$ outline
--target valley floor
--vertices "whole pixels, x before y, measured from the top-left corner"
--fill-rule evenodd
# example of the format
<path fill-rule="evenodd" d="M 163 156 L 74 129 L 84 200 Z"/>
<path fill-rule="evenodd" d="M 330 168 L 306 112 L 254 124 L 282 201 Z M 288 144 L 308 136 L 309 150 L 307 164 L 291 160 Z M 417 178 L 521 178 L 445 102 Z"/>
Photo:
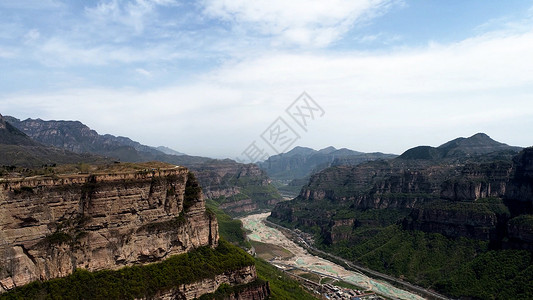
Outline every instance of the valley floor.
<path fill-rule="evenodd" d="M 304 270 L 323 278 L 329 278 L 349 283 L 368 291 L 372 291 L 379 295 L 389 298 L 400 299 L 424 299 L 417 295 L 397 288 L 388 283 L 373 279 L 361 273 L 348 270 L 334 263 L 309 253 L 303 248 L 292 241 L 277 229 L 266 226 L 264 222 L 270 213 L 263 213 L 248 216 L 241 219 L 243 223 L 244 228 L 252 232 L 248 234 L 250 240 L 278 246 L 289 251 L 293 255 L 283 255 L 272 257 L 269 262 L 281 269 L 290 270 Z"/>

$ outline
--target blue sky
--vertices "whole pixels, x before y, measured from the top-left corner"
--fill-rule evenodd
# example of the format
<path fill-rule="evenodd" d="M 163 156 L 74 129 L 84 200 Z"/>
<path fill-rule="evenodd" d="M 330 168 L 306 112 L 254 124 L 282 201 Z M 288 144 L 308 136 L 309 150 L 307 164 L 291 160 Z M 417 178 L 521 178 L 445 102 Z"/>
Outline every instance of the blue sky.
<path fill-rule="evenodd" d="M 438 145 L 453 138 L 483 132 L 500 141 L 519 146 L 533 146 L 530 130 L 533 126 L 533 1 L 435 1 L 381 0 L 283 1 L 209 0 L 199 1 L 153 0 L 115 1 L 0 0 L 0 114 L 22 118 L 79 120 L 101 133 L 127 136 L 147 145 L 164 145 L 189 154 L 236 158 L 253 141 L 261 142 L 260 136 L 304 90 L 326 111 L 324 115 L 310 123 L 295 145 L 323 148 L 330 145 L 364 151 L 400 152 L 420 144 Z"/>

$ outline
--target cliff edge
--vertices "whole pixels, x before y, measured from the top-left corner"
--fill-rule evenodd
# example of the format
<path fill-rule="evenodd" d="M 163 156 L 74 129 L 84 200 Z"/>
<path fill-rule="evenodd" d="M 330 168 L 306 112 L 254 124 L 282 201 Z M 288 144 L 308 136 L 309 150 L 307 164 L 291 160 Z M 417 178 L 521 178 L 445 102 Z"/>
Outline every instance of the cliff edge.
<path fill-rule="evenodd" d="M 49 177 L 38 177 L 7 179 L 0 179 L 0 293 L 36 280 L 45 280 L 69 275 L 78 268 L 94 271 L 108 269 L 114 270 L 125 266 L 160 261 L 172 255 L 184 253 L 202 246 L 216 247 L 218 243 L 218 226 L 215 216 L 206 211 L 200 188 L 193 175 L 184 166 L 165 169 L 89 174 L 57 175 Z"/>

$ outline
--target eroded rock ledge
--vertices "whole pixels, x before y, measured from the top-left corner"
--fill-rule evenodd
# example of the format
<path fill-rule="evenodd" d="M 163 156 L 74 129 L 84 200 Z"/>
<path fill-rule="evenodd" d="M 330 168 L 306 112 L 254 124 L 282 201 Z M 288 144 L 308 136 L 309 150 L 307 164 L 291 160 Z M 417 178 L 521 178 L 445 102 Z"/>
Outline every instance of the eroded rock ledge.
<path fill-rule="evenodd" d="M 206 212 L 200 189 L 189 171 L 181 166 L 167 169 L 101 174 L 87 174 L 19 179 L 0 179 L 0 292 L 38 280 L 46 280 L 71 274 L 77 267 L 93 271 L 107 269 L 117 269 L 127 265 L 142 264 L 163 260 L 171 255 L 184 253 L 201 246 L 215 247 L 218 242 L 218 225 L 214 216 Z"/>

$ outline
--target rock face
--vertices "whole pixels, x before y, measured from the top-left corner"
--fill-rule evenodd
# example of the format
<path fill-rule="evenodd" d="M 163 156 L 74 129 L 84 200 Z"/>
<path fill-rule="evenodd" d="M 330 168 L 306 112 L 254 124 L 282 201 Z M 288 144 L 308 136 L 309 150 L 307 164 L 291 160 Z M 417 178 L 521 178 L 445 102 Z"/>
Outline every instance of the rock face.
<path fill-rule="evenodd" d="M 107 269 L 114 269 L 133 264 L 142 264 L 161 260 L 171 255 L 183 253 L 201 246 L 215 247 L 218 242 L 218 225 L 215 217 L 206 212 L 200 189 L 186 168 L 178 167 L 164 170 L 101 174 L 87 174 L 19 179 L 1 179 L 0 187 L 0 292 L 38 280 L 43 280 L 70 275 L 76 267 L 93 271 Z"/>
<path fill-rule="evenodd" d="M 264 171 L 254 164 L 241 164 L 227 159 L 225 160 L 213 160 L 197 164 L 192 164 L 191 168 L 197 175 L 200 182 L 203 188 L 206 198 L 213 199 L 219 202 L 221 209 L 231 214 L 240 214 L 253 212 L 271 208 L 276 204 L 281 201 L 281 197 L 274 187 L 272 187 L 270 180 Z"/>
<path fill-rule="evenodd" d="M 198 298 L 202 295 L 215 292 L 220 285 L 224 283 L 234 286 L 247 284 L 255 281 L 257 277 L 255 266 L 250 266 L 234 272 L 216 275 L 214 278 L 205 279 L 191 284 L 183 284 L 172 290 L 163 292 L 155 296 L 155 298 L 163 300 L 185 299 L 190 300 Z M 232 295 L 229 299 L 240 299 L 244 300 L 261 299 L 267 299 L 270 294 L 268 283 L 266 283 L 259 285 L 250 287 L 243 290 L 236 294 Z"/>
<path fill-rule="evenodd" d="M 509 221 L 508 228 L 509 239 L 508 243 L 504 245 L 510 248 L 519 248 L 528 250 L 533 251 L 533 215 L 529 214 L 530 215 L 522 215 L 512 219 Z"/>
<path fill-rule="evenodd" d="M 380 218 L 387 215 L 388 224 L 401 223 L 405 229 L 439 233 L 452 238 L 464 237 L 497 242 L 500 246 L 509 237 L 511 244 L 521 248 L 528 248 L 532 241 L 528 233 L 529 223 L 514 223 L 508 221 L 519 214 L 533 214 L 533 148 L 526 148 L 513 158 L 509 157 L 508 146 L 493 141 L 485 147 L 487 136 L 477 135 L 468 139 L 457 139 L 438 148 L 453 153 L 453 158 L 439 159 L 406 158 L 402 157 L 387 161 L 375 161 L 356 166 L 341 166 L 329 168 L 313 176 L 295 200 L 278 204 L 272 212 L 271 219 L 315 231 L 319 228 L 324 241 L 334 243 L 348 239 L 353 229 L 375 219 L 377 224 L 383 224 Z M 494 148 L 503 148 L 504 152 L 484 154 Z M 374 216 L 369 218 L 369 211 L 375 211 Z M 482 153 L 477 156 L 471 153 Z M 468 154 L 460 156 L 460 152 Z"/>
<path fill-rule="evenodd" d="M 514 158 L 513 162 L 516 167 L 515 168 L 513 176 L 513 180 L 506 190 L 506 197 L 509 201 L 510 208 L 514 211 L 526 211 L 531 214 L 533 211 L 533 148 L 527 148 Z"/>
<path fill-rule="evenodd" d="M 508 209 L 501 203 L 452 202 L 444 201 L 437 201 L 414 209 L 404 221 L 404 228 L 414 230 L 439 233 L 449 237 L 457 238 L 462 237 L 481 240 L 499 240 L 503 238 L 505 234 L 505 227 L 510 215 Z"/>

